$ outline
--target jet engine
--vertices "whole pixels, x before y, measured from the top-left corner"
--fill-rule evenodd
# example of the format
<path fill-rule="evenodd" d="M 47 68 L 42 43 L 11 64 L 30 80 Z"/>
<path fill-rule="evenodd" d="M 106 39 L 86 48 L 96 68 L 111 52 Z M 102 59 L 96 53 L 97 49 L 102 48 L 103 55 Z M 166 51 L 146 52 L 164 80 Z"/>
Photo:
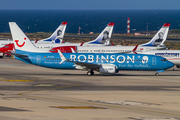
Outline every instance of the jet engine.
<path fill-rule="evenodd" d="M 176 65 L 177 68 L 180 68 L 180 65 Z"/>
<path fill-rule="evenodd" d="M 116 73 L 119 71 L 117 70 L 115 65 L 101 65 L 99 69 L 99 72 L 102 73 L 107 73 L 111 74 Z"/>

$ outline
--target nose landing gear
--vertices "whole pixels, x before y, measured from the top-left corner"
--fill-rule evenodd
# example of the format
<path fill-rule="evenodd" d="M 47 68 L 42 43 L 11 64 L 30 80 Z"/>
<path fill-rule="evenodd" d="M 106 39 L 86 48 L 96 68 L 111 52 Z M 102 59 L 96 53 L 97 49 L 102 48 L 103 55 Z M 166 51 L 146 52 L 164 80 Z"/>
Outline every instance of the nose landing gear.
<path fill-rule="evenodd" d="M 155 76 L 159 76 L 159 73 L 155 73 Z"/>
<path fill-rule="evenodd" d="M 161 72 L 164 72 L 164 70 L 158 70 L 157 72 L 156 70 L 155 76 L 159 76 L 160 71 Z"/>

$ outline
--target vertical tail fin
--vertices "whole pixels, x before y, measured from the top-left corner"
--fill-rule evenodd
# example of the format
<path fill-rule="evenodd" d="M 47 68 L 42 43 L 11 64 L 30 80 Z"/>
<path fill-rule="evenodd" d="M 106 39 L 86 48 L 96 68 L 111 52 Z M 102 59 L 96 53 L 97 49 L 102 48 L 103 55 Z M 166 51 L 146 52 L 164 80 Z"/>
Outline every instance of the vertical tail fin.
<path fill-rule="evenodd" d="M 64 40 L 61 39 L 63 39 L 67 24 L 67 22 L 62 22 L 61 24 L 49 38 L 41 40 L 43 41 L 47 41 L 51 42 L 60 43 Z"/>
<path fill-rule="evenodd" d="M 107 26 L 100 34 L 95 40 L 85 43 L 87 44 L 102 44 L 109 45 L 110 40 L 112 33 L 114 25 L 115 24 L 111 22 L 111 24 L 110 22 Z"/>
<path fill-rule="evenodd" d="M 39 49 L 36 47 L 34 45 L 23 32 L 18 26 L 15 22 L 9 22 L 10 29 L 13 40 L 14 45 L 15 47 L 16 53 L 22 53 L 22 51 L 25 52 L 23 51 L 30 52 L 44 52 L 43 50 Z"/>
<path fill-rule="evenodd" d="M 169 29 L 170 23 L 165 23 L 162 27 L 151 40 L 152 41 L 150 41 L 147 43 L 140 45 L 143 46 L 159 46 L 163 45 L 166 40 Z"/>

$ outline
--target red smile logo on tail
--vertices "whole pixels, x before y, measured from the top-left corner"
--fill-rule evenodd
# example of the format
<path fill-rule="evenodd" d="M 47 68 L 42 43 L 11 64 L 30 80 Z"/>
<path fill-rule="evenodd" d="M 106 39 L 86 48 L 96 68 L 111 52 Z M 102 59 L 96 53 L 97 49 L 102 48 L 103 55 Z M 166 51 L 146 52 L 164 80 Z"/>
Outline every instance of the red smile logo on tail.
<path fill-rule="evenodd" d="M 22 45 L 19 45 L 18 41 L 19 43 L 19 40 L 15 40 L 16 43 L 18 47 L 22 47 L 26 44 L 25 43 L 24 41 Z M 26 40 L 26 38 L 23 39 Z"/>

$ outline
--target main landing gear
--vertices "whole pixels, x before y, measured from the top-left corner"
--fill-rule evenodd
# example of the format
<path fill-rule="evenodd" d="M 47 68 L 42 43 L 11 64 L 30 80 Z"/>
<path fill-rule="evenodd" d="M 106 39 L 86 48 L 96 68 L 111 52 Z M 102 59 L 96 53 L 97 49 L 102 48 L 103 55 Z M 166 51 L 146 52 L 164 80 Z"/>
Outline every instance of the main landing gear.
<path fill-rule="evenodd" d="M 87 72 L 88 77 L 89 76 L 94 75 L 94 74 L 93 70 L 91 70 Z"/>

